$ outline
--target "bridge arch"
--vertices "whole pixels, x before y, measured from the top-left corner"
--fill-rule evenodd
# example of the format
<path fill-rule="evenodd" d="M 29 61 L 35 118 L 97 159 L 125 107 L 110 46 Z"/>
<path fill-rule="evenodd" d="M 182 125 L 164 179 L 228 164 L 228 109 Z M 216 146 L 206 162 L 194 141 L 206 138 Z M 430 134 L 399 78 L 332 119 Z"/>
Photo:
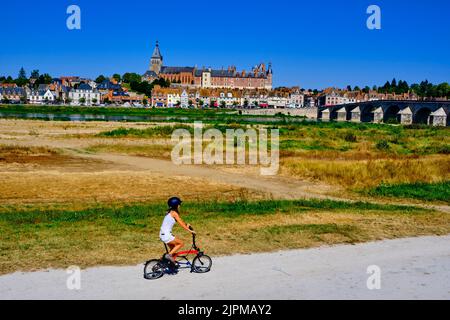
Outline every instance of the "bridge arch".
<path fill-rule="evenodd" d="M 390 106 L 384 110 L 383 122 L 386 123 L 390 123 L 395 122 L 400 123 L 401 119 L 401 116 L 399 115 L 400 109 L 400 107 L 396 105 L 392 105 Z"/>
<path fill-rule="evenodd" d="M 373 122 L 374 120 L 374 114 L 373 112 L 378 108 L 376 105 L 372 104 L 368 104 L 364 106 L 360 106 L 361 112 L 361 122 Z"/>
<path fill-rule="evenodd" d="M 427 107 L 423 107 L 416 111 L 413 117 L 413 123 L 418 124 L 427 124 L 427 126 L 430 122 L 430 116 L 432 112 L 433 111 L 429 108 Z"/>

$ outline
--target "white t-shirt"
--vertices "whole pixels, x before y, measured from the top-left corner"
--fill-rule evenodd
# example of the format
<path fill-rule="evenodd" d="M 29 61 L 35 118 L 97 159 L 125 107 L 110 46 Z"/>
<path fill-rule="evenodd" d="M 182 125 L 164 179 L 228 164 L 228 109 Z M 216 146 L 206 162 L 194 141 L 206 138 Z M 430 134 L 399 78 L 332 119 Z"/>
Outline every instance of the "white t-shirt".
<path fill-rule="evenodd" d="M 175 225 L 176 221 L 170 213 L 168 213 L 165 217 L 162 224 L 160 232 L 160 234 L 162 234 L 168 235 L 172 234 L 172 230 L 174 225 Z"/>

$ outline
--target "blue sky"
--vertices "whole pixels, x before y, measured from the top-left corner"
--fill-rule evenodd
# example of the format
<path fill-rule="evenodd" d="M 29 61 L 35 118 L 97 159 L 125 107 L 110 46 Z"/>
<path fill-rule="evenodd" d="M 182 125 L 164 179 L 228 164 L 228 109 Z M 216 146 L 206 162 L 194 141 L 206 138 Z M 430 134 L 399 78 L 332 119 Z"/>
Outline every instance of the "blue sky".
<path fill-rule="evenodd" d="M 0 21 L 3 36 L 0 42 L 0 75 L 11 75 L 16 77 L 22 65 L 28 73 L 34 68 L 54 76 L 75 75 L 94 77 L 98 75 L 131 72 L 143 73 L 147 69 L 155 41 L 159 39 L 166 66 L 210 66 L 219 68 L 234 64 L 240 69 L 247 69 L 260 62 L 272 61 L 274 70 L 274 85 L 298 85 L 305 88 L 319 88 L 334 86 L 383 84 L 393 78 L 416 82 L 426 79 L 436 83 L 450 80 L 450 25 L 448 21 L 450 2 L 446 0 L 413 1 L 401 0 L 322 0 L 308 1 L 282 0 L 272 1 L 262 0 L 192 1 L 113 0 L 105 1 L 89 0 L 43 0 L 39 1 L 6 1 L 1 4 Z M 382 30 L 371 31 L 366 28 L 366 8 L 372 4 L 380 5 L 382 12 Z M 69 31 L 66 26 L 66 9 L 71 3 L 81 7 L 82 30 Z"/>

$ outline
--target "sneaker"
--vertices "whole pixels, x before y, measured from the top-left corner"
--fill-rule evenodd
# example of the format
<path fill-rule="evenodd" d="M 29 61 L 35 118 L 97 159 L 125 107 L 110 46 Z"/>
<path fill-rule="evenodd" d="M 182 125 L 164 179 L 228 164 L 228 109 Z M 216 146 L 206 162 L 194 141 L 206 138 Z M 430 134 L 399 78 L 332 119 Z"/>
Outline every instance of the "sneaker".
<path fill-rule="evenodd" d="M 164 256 L 165 259 L 169 261 L 174 265 L 175 265 L 177 264 L 173 257 L 171 256 L 173 255 L 167 254 Z"/>

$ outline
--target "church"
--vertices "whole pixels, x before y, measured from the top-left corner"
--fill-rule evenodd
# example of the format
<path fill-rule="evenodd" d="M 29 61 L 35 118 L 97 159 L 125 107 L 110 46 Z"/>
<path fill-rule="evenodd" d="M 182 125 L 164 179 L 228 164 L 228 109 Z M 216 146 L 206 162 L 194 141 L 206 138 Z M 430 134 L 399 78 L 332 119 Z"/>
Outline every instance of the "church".
<path fill-rule="evenodd" d="M 271 63 L 267 66 L 263 63 L 257 65 L 250 71 L 237 71 L 235 66 L 230 66 L 226 69 L 220 69 L 189 67 L 171 67 L 163 65 L 163 58 L 157 41 L 151 58 L 149 70 L 143 75 L 143 79 L 151 82 L 156 79 L 161 78 L 168 80 L 172 83 L 176 83 L 186 87 L 199 88 L 216 88 L 239 89 L 261 89 L 272 90 L 272 85 L 273 73 Z"/>

